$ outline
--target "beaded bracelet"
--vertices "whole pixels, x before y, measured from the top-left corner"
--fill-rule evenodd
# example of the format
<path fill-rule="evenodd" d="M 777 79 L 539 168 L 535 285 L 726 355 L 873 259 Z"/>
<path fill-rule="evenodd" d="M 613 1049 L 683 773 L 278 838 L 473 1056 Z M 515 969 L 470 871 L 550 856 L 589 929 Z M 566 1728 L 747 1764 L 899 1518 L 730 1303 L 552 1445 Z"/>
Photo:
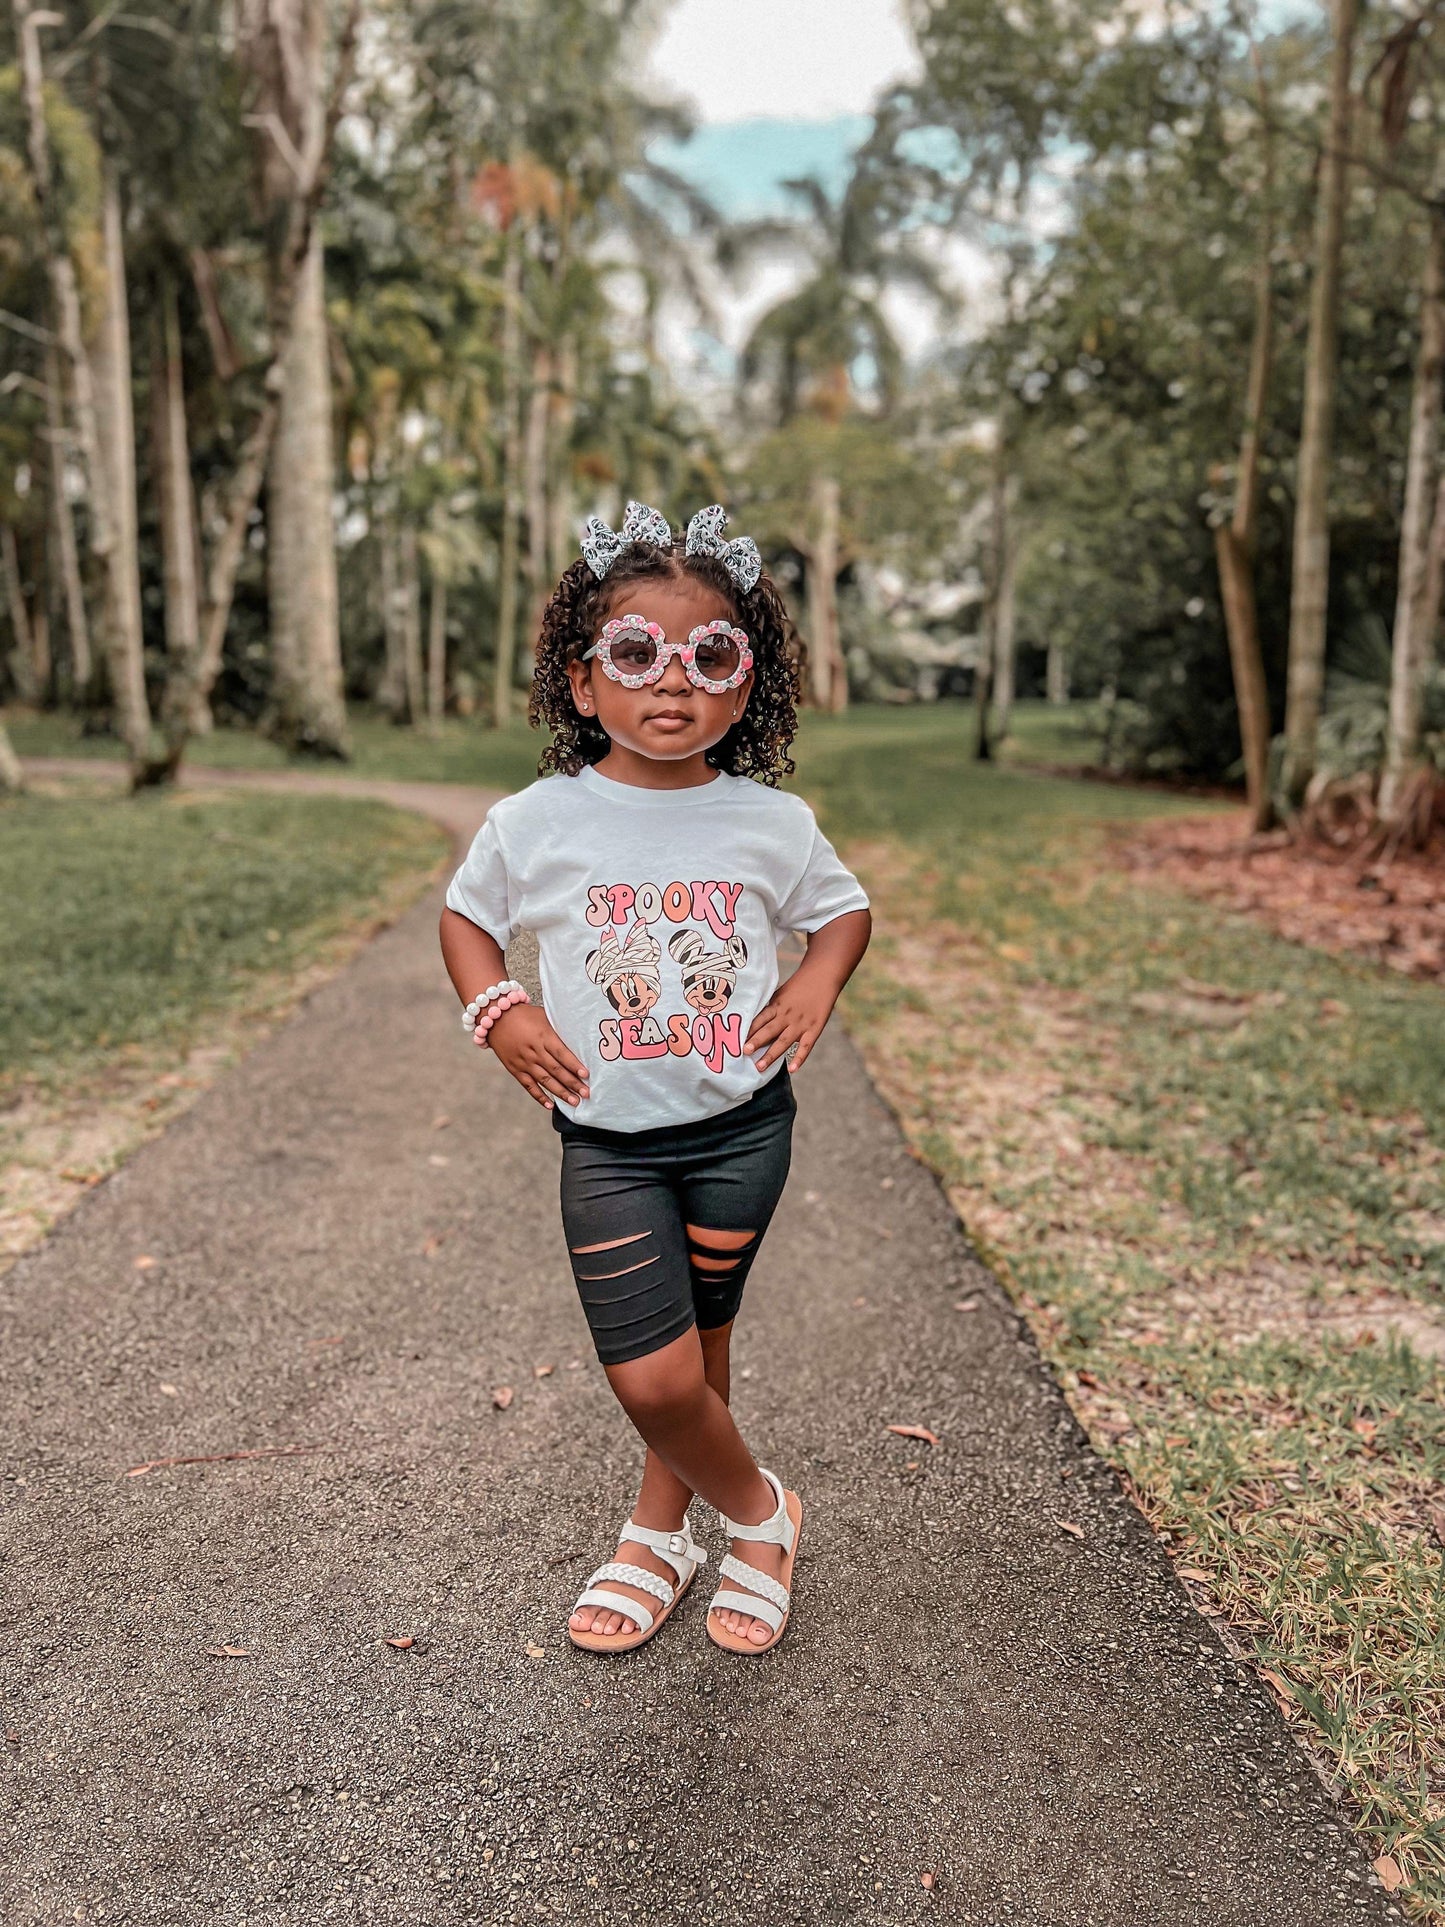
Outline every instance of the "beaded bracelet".
<path fill-rule="evenodd" d="M 462 1019 L 464 1028 L 470 1031 L 474 1029 L 486 1006 L 508 993 L 522 989 L 521 984 L 515 980 L 507 979 L 488 987 L 467 1005 Z"/>
<path fill-rule="evenodd" d="M 527 992 L 520 984 L 515 984 L 501 998 L 490 1004 L 483 1014 L 474 1031 L 474 1039 L 478 1046 L 484 1049 L 488 1047 L 487 1040 L 488 1032 L 498 1017 L 506 1010 L 518 1004 L 531 1002 Z"/>

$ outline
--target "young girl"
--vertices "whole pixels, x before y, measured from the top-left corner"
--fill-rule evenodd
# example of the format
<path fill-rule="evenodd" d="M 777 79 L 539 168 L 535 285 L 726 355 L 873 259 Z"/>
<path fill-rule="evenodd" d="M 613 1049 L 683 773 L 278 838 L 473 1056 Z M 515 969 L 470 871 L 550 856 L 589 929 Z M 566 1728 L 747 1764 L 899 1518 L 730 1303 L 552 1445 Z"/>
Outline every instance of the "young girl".
<path fill-rule="evenodd" d="M 790 761 L 799 680 L 787 614 L 751 540 L 724 541 L 722 507 L 700 510 L 680 543 L 659 511 L 632 502 L 619 534 L 594 517 L 544 613 L 529 718 L 552 731 L 539 781 L 493 807 L 450 886 L 440 929 L 444 959 L 476 1038 L 551 1116 L 562 1141 L 561 1210 L 571 1264 L 598 1355 L 614 1392 L 648 1447 L 639 1495 L 614 1559 L 594 1572 L 567 1625 L 575 1644 L 605 1653 L 633 1649 L 660 1629 L 707 1554 L 692 1538 L 686 1511 L 695 1492 L 716 1509 L 731 1547 L 706 1623 L 714 1643 L 734 1652 L 763 1653 L 785 1629 L 802 1512 L 798 1497 L 753 1460 L 728 1409 L 730 1336 L 744 1284 L 786 1180 L 795 1103 L 791 1086 L 870 939 L 868 901 L 799 798 L 773 788 Z M 538 937 L 543 1007 L 505 976 L 504 946 L 520 928 Z M 780 988 L 775 942 L 786 931 L 807 932 L 806 959 Z"/>

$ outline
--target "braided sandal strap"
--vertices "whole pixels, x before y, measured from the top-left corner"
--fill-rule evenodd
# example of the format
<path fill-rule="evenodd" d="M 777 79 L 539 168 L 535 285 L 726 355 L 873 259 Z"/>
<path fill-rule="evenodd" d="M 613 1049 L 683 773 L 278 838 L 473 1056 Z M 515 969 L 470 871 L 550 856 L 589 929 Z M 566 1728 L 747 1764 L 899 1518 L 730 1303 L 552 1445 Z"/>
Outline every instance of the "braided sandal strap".
<path fill-rule="evenodd" d="M 628 1562 L 612 1561 L 600 1566 L 593 1574 L 574 1607 L 574 1612 L 586 1606 L 599 1606 L 621 1613 L 638 1624 L 640 1630 L 645 1633 L 651 1629 L 655 1616 L 638 1601 L 629 1596 L 609 1589 L 603 1582 L 610 1580 L 634 1586 L 656 1597 L 664 1608 L 670 1607 L 676 1590 L 658 1575 Z"/>

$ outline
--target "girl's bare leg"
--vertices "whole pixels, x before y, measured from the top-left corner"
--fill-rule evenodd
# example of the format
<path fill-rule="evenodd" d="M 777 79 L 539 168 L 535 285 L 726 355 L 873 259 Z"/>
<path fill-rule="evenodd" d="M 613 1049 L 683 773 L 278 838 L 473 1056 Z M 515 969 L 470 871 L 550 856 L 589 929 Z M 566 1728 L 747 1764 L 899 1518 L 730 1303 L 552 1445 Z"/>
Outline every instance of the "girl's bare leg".
<path fill-rule="evenodd" d="M 638 1523 L 666 1531 L 678 1527 L 694 1492 L 724 1513 L 744 1523 L 758 1523 L 772 1515 L 777 1500 L 741 1438 L 728 1408 L 730 1325 L 702 1335 L 694 1330 L 642 1359 L 604 1368 L 616 1395 L 649 1448 L 635 1517 Z M 621 1613 L 586 1607 L 572 1616 L 573 1627 L 605 1634 L 621 1630 L 629 1623 Z M 776 1577 L 783 1559 L 781 1547 L 749 1542 L 739 1553 L 760 1570 Z M 724 1613 L 721 1622 L 764 1644 L 772 1629 L 745 1614 Z M 645 1550 L 628 1541 L 625 1557 L 672 1580 L 675 1576 L 662 1560 L 639 1556 Z"/>

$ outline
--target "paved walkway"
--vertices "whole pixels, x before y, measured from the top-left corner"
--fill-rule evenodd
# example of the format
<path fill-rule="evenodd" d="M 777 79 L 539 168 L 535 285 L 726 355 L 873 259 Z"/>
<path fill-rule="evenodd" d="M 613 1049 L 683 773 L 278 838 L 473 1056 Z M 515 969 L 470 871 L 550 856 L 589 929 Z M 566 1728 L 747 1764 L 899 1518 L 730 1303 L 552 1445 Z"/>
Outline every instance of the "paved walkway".
<path fill-rule="evenodd" d="M 630 1505 L 638 1450 L 590 1354 L 556 1216 L 556 1140 L 545 1115 L 463 1039 L 437 951 L 435 890 L 0 1280 L 0 1367 L 7 1441 L 0 1511 L 5 1920 L 201 1927 L 562 1921 L 580 1927 L 944 1921 L 971 1927 L 1318 1927 L 1397 1918 L 1270 1705 L 1182 1596 L 1150 1534 L 1084 1441 L 1028 1338 L 834 1027 L 802 1076 L 794 1176 L 752 1280 L 738 1339 L 737 1405 L 745 1431 L 809 1507 L 792 1626 L 776 1654 L 734 1660 L 705 1640 L 705 1585 L 656 1641 L 623 1663 L 574 1652 L 562 1632 L 570 1602 Z M 486 799 L 435 788 L 421 801 L 470 834 Z M 129 1469 L 161 1458 L 296 1448 L 296 1455 Z M 933 1449 L 890 1435 L 888 1422 L 925 1422 L 940 1436 Z"/>

